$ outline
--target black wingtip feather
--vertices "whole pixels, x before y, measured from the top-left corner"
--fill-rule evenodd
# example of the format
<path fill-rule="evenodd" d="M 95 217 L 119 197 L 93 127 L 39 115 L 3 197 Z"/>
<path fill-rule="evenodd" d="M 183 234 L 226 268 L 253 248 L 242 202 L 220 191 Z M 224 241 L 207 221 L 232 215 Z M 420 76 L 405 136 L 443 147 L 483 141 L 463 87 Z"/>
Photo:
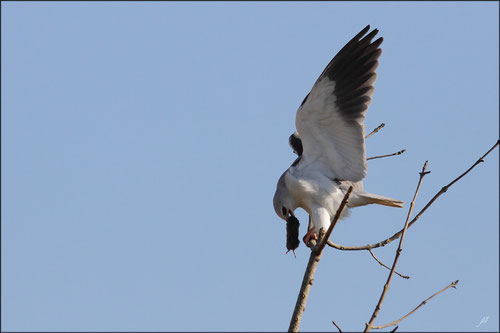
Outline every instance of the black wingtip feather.
<path fill-rule="evenodd" d="M 358 40 L 364 35 L 370 30 L 370 25 L 368 25 L 360 31 L 355 37 L 356 39 L 356 36 Z"/>
<path fill-rule="evenodd" d="M 384 39 L 381 37 L 372 42 L 375 36 L 380 32 L 377 28 L 369 32 L 371 25 L 367 25 L 339 51 L 325 69 L 318 80 L 322 79 L 325 77 L 335 82 L 335 88 L 334 92 L 339 110 L 345 119 L 353 120 L 357 117 L 362 117 L 362 113 L 365 111 L 373 93 L 373 84 L 376 78 L 376 70 L 378 66 L 378 60 L 382 52 L 380 46 Z M 369 98 L 360 98 L 364 96 Z"/>
<path fill-rule="evenodd" d="M 378 48 L 382 43 L 383 41 L 383 37 L 379 37 L 378 39 L 374 41 L 371 45 L 374 47 Z"/>
<path fill-rule="evenodd" d="M 366 41 L 370 42 L 377 34 L 379 31 L 376 29 L 374 30 L 360 40 L 363 42 L 367 42 Z"/>

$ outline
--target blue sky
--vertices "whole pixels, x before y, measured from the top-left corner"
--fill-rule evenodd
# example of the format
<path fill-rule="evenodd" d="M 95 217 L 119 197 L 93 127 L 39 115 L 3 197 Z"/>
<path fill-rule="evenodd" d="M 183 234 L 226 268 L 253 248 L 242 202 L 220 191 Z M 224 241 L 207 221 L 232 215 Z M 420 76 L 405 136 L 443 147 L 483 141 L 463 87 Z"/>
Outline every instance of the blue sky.
<path fill-rule="evenodd" d="M 310 252 L 303 244 L 297 250 L 297 258 L 285 254 L 285 223 L 275 215 L 271 201 L 279 175 L 295 160 L 286 140 L 293 131 L 296 109 L 330 59 L 351 38 L 367 24 L 379 29 L 384 40 L 373 101 L 365 123 L 369 131 L 384 121 L 387 127 L 367 141 L 368 156 L 408 149 L 403 156 L 370 161 L 365 186 L 366 190 L 410 202 L 423 164 L 427 159 L 432 173 L 425 178 L 415 209 L 419 210 L 440 189 L 476 161 L 498 139 L 499 81 L 498 2 L 395 3 L 305 2 L 244 3 L 96 2 L 62 3 L 2 2 L 2 152 L 2 216 L 2 331 L 286 331 Z M 436 291 L 459 278 L 458 288 L 441 294 L 399 325 L 401 331 L 494 331 L 499 329 L 498 149 L 438 200 L 408 232 L 397 270 L 412 277 L 408 280 L 395 277 L 376 324 L 383 324 L 399 318 Z M 320 263 L 302 322 L 303 331 L 334 331 L 333 319 L 346 331 L 361 330 L 370 317 L 388 273 L 365 252 L 344 252 L 327 248 Z M 373 206 L 354 209 L 350 217 L 337 225 L 331 240 L 346 245 L 361 245 L 385 239 L 403 226 L 409 204 L 403 209 Z M 398 242 L 374 252 L 389 265 Z M 307 215 L 300 211 L 301 235 L 306 231 Z"/>

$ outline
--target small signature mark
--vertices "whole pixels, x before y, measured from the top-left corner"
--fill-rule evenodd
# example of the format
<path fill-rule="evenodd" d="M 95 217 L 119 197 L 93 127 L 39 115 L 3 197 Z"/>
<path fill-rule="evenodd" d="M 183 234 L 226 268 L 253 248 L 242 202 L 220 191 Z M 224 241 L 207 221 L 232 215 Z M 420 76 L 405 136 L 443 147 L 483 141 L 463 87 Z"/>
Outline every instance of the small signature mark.
<path fill-rule="evenodd" d="M 477 326 L 476 324 L 476 327 L 480 327 L 481 325 L 486 323 L 489 319 L 489 316 L 484 316 L 481 320 Z"/>

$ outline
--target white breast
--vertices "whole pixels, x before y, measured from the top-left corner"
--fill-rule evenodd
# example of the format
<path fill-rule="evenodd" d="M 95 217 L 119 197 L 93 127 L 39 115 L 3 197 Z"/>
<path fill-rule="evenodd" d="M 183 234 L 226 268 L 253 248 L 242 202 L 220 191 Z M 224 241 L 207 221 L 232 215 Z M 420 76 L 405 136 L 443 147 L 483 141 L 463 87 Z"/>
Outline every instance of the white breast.
<path fill-rule="evenodd" d="M 288 189 L 300 207 L 307 211 L 311 216 L 313 210 L 319 207 L 325 208 L 332 218 L 336 212 L 345 194 L 341 191 L 336 182 L 328 178 L 319 170 L 312 168 L 302 161 L 296 167 L 290 168 L 285 177 Z"/>

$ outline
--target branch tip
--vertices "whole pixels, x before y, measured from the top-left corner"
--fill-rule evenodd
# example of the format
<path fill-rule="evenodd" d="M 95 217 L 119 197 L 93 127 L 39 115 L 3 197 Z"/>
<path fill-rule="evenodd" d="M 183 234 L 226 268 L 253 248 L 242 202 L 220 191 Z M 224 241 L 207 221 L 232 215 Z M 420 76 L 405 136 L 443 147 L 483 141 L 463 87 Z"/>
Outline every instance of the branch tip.
<path fill-rule="evenodd" d="M 375 159 L 388 157 L 395 156 L 403 154 L 406 150 L 406 148 L 395 153 L 383 155 L 376 156 L 370 157 L 367 158 L 367 162 L 369 160 Z"/>
<path fill-rule="evenodd" d="M 376 133 L 382 128 L 385 126 L 385 123 L 383 123 L 381 124 L 372 131 L 372 132 L 365 136 L 365 139 L 369 138 L 372 135 Z"/>
<path fill-rule="evenodd" d="M 337 329 L 338 329 L 339 333 L 342 333 L 342 331 L 340 327 L 332 320 L 333 326 L 334 324 Z"/>
<path fill-rule="evenodd" d="M 373 258 L 375 260 L 382 266 L 389 270 L 391 270 L 391 268 L 386 265 L 379 260 L 375 255 L 371 249 L 368 249 L 368 250 Z M 395 271 L 393 272 L 397 274 L 397 275 L 405 279 L 409 279 L 410 277 L 406 275 L 400 274 L 399 272 Z"/>

